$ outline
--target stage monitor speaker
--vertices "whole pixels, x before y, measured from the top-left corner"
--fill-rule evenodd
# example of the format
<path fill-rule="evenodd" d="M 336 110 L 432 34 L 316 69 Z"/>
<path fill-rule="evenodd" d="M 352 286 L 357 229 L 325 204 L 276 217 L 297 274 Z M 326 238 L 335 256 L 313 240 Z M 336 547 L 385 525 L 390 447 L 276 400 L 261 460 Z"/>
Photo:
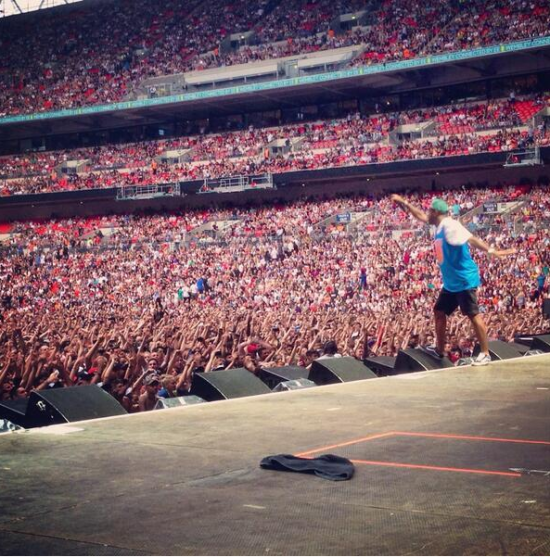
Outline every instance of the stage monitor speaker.
<path fill-rule="evenodd" d="M 286 381 L 291 381 L 301 379 L 308 379 L 309 370 L 303 367 L 295 366 L 283 366 L 285 367 L 262 368 L 259 375 L 260 379 L 272 390 L 279 384 Z"/>
<path fill-rule="evenodd" d="M 244 368 L 237 368 L 233 369 L 204 373 L 196 373 L 193 378 L 191 393 L 207 401 L 211 401 L 237 398 L 270 393 L 270 389 L 257 377 L 249 371 Z"/>
<path fill-rule="evenodd" d="M 492 360 L 503 360 L 522 357 L 525 354 L 518 350 L 518 345 L 516 345 L 497 340 L 498 341 L 489 341 L 489 350 Z M 477 343 L 475 347 L 473 353 L 474 357 L 478 355 L 480 351 L 480 347 Z"/>
<path fill-rule="evenodd" d="M 273 392 L 291 391 L 305 389 L 317 386 L 313 381 L 303 378 L 293 380 L 283 381 L 277 384 L 273 390 Z"/>
<path fill-rule="evenodd" d="M 516 344 L 520 344 L 528 348 L 530 347 L 532 342 L 535 335 L 531 334 L 526 334 L 524 335 L 518 335 L 514 336 L 514 343 Z"/>
<path fill-rule="evenodd" d="M 543 316 L 544 316 L 549 319 L 550 319 L 550 298 L 543 300 L 542 310 Z"/>
<path fill-rule="evenodd" d="M 525 355 L 528 350 L 529 352 L 529 347 L 525 346 L 523 343 L 513 342 L 508 342 L 510 343 L 506 343 L 509 345 L 522 355 Z"/>
<path fill-rule="evenodd" d="M 421 349 L 415 349 L 409 348 L 404 350 L 400 350 L 396 359 L 394 369 L 395 374 L 407 373 L 431 370 L 437 369 L 454 367 L 452 362 L 447 358 L 440 359 L 425 352 Z"/>
<path fill-rule="evenodd" d="M 62 388 L 32 392 L 30 396 L 26 415 L 28 427 L 39 427 L 54 424 L 64 423 L 127 414 L 126 410 L 112 396 L 96 385 L 88 385 L 76 387 Z"/>
<path fill-rule="evenodd" d="M 322 385 L 376 378 L 376 374 L 360 361 L 351 357 L 333 358 L 316 359 L 312 364 L 308 378 L 318 385 Z"/>
<path fill-rule="evenodd" d="M 205 400 L 197 396 L 190 395 L 192 396 L 185 396 L 165 398 L 159 398 L 153 410 L 178 407 L 200 404 L 205 402 Z"/>
<path fill-rule="evenodd" d="M 539 350 L 546 353 L 550 352 L 550 334 L 545 335 L 540 335 L 534 336 L 531 343 L 530 350 Z"/>
<path fill-rule="evenodd" d="M 26 415 L 29 398 L 21 398 L 13 400 L 0 401 L 0 419 L 5 419 L 22 427 L 27 427 L 27 419 Z"/>
<path fill-rule="evenodd" d="M 379 376 L 386 376 L 395 374 L 395 370 L 394 370 L 396 359 L 395 357 L 383 356 L 375 356 L 364 359 L 364 363 L 367 367 L 375 372 Z"/>

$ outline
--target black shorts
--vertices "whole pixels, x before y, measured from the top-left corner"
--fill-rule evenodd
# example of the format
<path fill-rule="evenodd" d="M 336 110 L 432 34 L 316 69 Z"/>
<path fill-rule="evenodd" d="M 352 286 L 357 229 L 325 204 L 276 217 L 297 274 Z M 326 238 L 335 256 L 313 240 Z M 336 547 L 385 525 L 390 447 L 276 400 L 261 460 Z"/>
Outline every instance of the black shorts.
<path fill-rule="evenodd" d="M 477 289 L 473 289 L 456 292 L 450 292 L 444 289 L 442 289 L 434 307 L 434 310 L 443 312 L 449 317 L 459 306 L 463 315 L 473 317 L 479 313 L 479 310 L 477 298 Z"/>

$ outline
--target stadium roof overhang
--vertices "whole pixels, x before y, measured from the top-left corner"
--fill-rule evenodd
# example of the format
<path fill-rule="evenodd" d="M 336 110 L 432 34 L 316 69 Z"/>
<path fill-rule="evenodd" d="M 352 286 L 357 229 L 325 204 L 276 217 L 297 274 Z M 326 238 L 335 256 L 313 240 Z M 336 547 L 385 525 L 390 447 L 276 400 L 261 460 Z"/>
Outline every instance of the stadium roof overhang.
<path fill-rule="evenodd" d="M 56 113 L 0 119 L 0 141 L 144 125 L 161 125 L 170 121 L 208 118 L 302 106 L 309 104 L 395 94 L 480 81 L 492 78 L 506 77 L 550 70 L 550 36 L 544 40 L 527 41 L 531 46 L 503 52 L 496 47 L 489 53 L 473 56 L 453 56 L 454 53 L 423 59 L 426 63 L 416 59 L 402 63 L 392 63 L 372 71 L 368 68 L 361 74 L 355 69 L 266 83 L 260 83 L 205 92 L 138 102 L 130 102 Z"/>

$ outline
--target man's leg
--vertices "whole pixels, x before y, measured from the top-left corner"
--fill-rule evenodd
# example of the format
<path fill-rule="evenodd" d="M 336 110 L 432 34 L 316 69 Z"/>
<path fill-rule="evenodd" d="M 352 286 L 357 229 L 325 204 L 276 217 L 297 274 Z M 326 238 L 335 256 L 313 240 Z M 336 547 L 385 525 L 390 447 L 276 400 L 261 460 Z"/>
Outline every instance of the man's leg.
<path fill-rule="evenodd" d="M 459 293 L 459 302 L 462 313 L 470 319 L 478 341 L 480 346 L 480 353 L 482 354 L 489 355 L 487 328 L 483 318 L 480 313 L 477 298 L 477 289 L 472 289 Z"/>
<path fill-rule="evenodd" d="M 475 332 L 478 341 L 480 346 L 481 353 L 485 354 L 489 354 L 488 339 L 487 332 L 487 328 L 481 314 L 478 314 L 474 316 L 469 316 Z"/>
<path fill-rule="evenodd" d="M 434 307 L 435 328 L 436 338 L 436 349 L 440 356 L 444 355 L 446 336 L 447 316 L 451 315 L 459 305 L 457 295 L 442 289 Z"/>
<path fill-rule="evenodd" d="M 446 331 L 447 319 L 446 314 L 442 311 L 435 309 L 434 311 L 435 321 L 436 343 L 437 350 L 440 354 L 444 354 L 445 345 L 446 341 Z"/>

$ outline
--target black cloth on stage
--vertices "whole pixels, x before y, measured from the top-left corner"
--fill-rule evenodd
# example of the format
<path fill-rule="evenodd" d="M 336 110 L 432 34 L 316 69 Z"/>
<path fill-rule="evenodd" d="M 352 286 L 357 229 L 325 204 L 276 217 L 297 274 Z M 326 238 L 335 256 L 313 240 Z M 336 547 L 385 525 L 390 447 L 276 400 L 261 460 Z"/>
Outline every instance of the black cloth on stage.
<path fill-rule="evenodd" d="M 322 478 L 334 481 L 350 480 L 354 473 L 354 465 L 350 460 L 333 454 L 327 454 L 314 458 L 303 458 L 288 454 L 281 454 L 264 457 L 260 463 L 260 468 L 281 471 L 304 473 L 317 475 Z"/>

